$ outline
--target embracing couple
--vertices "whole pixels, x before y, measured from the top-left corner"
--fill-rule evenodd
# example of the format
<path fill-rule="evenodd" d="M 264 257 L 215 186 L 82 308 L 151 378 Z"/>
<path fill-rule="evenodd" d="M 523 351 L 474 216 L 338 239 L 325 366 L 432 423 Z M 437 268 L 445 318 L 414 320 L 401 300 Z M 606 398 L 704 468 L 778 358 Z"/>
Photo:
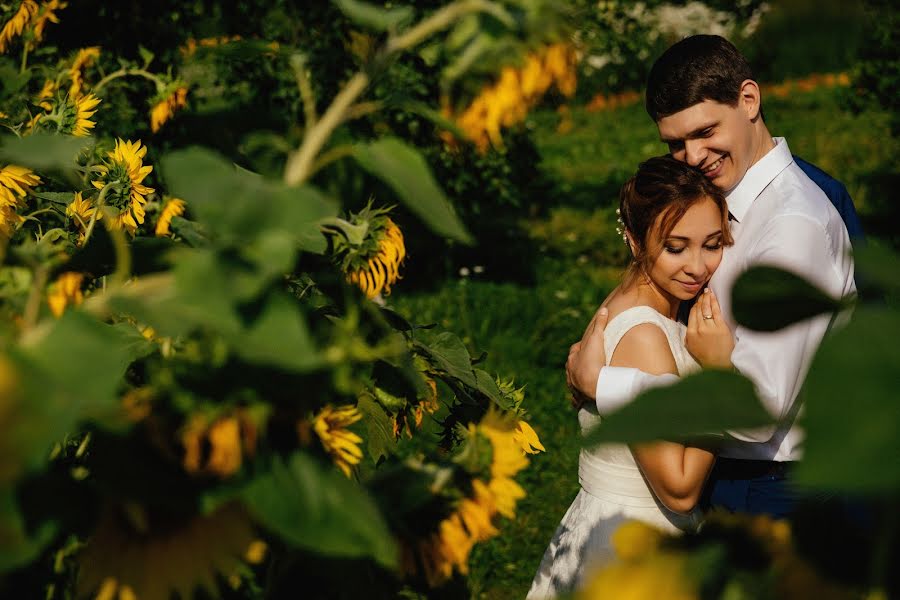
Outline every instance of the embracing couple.
<path fill-rule="evenodd" d="M 633 257 L 621 284 L 605 299 L 580 342 L 572 346 L 566 368 L 583 429 L 589 429 L 641 392 L 702 368 L 734 369 L 754 381 L 759 398 L 778 424 L 766 429 L 727 432 L 718 448 L 692 447 L 669 441 L 630 446 L 611 444 L 582 450 L 579 462 L 580 490 L 550 542 L 527 597 L 550 598 L 579 586 L 584 576 L 613 558 L 611 535 L 622 522 L 635 518 L 668 531 L 695 529 L 699 522 L 698 503 L 731 511 L 785 517 L 794 508 L 800 495 L 790 486 L 791 462 L 799 459 L 803 433 L 794 423 L 800 408 L 797 397 L 814 354 L 832 322 L 832 315 L 817 316 L 773 333 L 753 332 L 734 323 L 730 290 L 739 275 L 753 265 L 774 265 L 806 278 L 835 298 L 855 293 L 849 233 L 860 235 L 859 223 L 845 188 L 820 170 L 792 156 L 785 139 L 771 137 L 763 118 L 760 90 L 744 57 L 725 38 L 698 34 L 674 44 L 653 64 L 648 81 L 645 104 L 671 154 L 646 160 L 621 190 L 618 212 L 624 239 Z"/>

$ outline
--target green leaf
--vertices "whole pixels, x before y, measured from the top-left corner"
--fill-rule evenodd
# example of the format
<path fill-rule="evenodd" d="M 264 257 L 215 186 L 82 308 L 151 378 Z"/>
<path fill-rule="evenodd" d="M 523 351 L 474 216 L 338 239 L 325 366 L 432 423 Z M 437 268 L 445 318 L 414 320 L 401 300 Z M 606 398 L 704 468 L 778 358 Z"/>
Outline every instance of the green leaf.
<path fill-rule="evenodd" d="M 387 457 L 395 451 L 397 441 L 394 437 L 392 424 L 388 414 L 371 396 L 364 394 L 359 398 L 357 406 L 362 414 L 366 429 L 367 448 L 368 454 L 376 465 L 382 457 Z"/>
<path fill-rule="evenodd" d="M 300 249 L 311 248 L 319 253 L 323 245 L 318 224 L 320 219 L 337 215 L 338 205 L 311 186 L 288 187 L 278 182 L 269 181 L 257 174 L 235 167 L 216 153 L 202 148 L 191 148 L 170 153 L 162 159 L 161 164 L 172 194 L 186 200 L 193 215 L 212 234 L 218 244 L 233 247 L 242 247 L 255 237 L 275 231 L 289 235 Z"/>
<path fill-rule="evenodd" d="M 129 363 L 150 351 L 150 344 L 132 328 L 104 324 L 77 310 L 69 310 L 58 320 L 45 323 L 26 338 L 20 346 L 9 350 L 8 355 L 0 358 L 0 365 L 10 372 L 3 375 L 13 379 L 12 390 L 0 397 L 0 425 L 4 434 L 0 437 L 0 487 L 23 474 L 45 465 L 51 446 L 88 419 L 103 422 L 117 420 L 119 405 L 117 392 Z"/>
<path fill-rule="evenodd" d="M 672 386 L 648 390 L 613 414 L 607 417 L 585 437 L 584 445 L 589 446 L 611 442 L 636 443 L 662 439 L 687 439 L 722 432 L 727 429 L 760 427 L 772 424 L 773 420 L 758 400 L 753 385 L 747 378 L 735 373 L 711 370 L 683 378 Z"/>
<path fill-rule="evenodd" d="M 396 138 L 383 138 L 374 142 L 355 146 L 353 155 L 362 167 L 391 186 L 402 201 L 434 231 L 439 234 L 466 243 L 472 244 L 471 237 L 454 211 L 435 180 L 425 160 L 417 150 Z"/>
<path fill-rule="evenodd" d="M 458 379 L 470 387 L 477 388 L 478 384 L 471 363 L 471 358 L 465 346 L 459 338 L 450 332 L 441 332 L 433 338 L 428 345 L 417 343 L 418 347 L 430 356 L 435 367 Z"/>
<path fill-rule="evenodd" d="M 774 267 L 764 266 L 757 266 L 749 269 L 738 278 L 733 287 L 733 312 L 736 320 L 742 325 L 751 329 L 761 331 L 775 331 L 799 321 L 824 313 L 833 312 L 849 306 L 850 300 L 835 300 L 804 279 L 792 273 Z"/>
<path fill-rule="evenodd" d="M 316 350 L 296 301 L 282 293 L 273 293 L 258 318 L 246 331 L 231 339 L 235 352 L 247 361 L 272 365 L 292 371 L 301 372 L 312 370 L 321 364 L 322 358 Z"/>
<path fill-rule="evenodd" d="M 368 3 L 357 0 L 334 0 L 335 5 L 349 18 L 360 25 L 381 31 L 395 29 L 405 22 L 410 20 L 413 14 L 412 7 L 400 6 L 392 8 L 384 8 Z"/>
<path fill-rule="evenodd" d="M 137 358 L 146 355 L 153 347 L 132 327 L 107 325 L 78 310 L 67 310 L 60 319 L 48 324 L 46 332 L 22 346 L 22 354 L 30 363 L 47 374 L 74 397 L 81 399 L 90 405 L 107 403 L 115 399 L 115 393 L 128 365 Z"/>
<path fill-rule="evenodd" d="M 347 557 L 370 557 L 387 568 L 396 568 L 398 553 L 393 537 L 376 505 L 362 488 L 334 470 L 325 470 L 306 454 L 294 453 L 286 464 L 276 456 L 269 472 L 250 483 L 242 496 L 250 511 L 261 524 L 290 545 L 330 556 Z"/>
<path fill-rule="evenodd" d="M 511 402 L 503 395 L 492 376 L 483 370 L 478 369 L 474 369 L 476 380 L 476 388 L 487 396 L 499 407 L 505 410 L 510 410 L 514 408 Z"/>
<path fill-rule="evenodd" d="M 89 137 L 74 137 L 59 135 L 36 134 L 21 138 L 10 136 L 3 136 L 0 140 L 0 161 L 11 162 L 38 171 L 51 171 L 74 172 L 76 158 L 82 149 L 93 144 L 93 139 Z"/>
<path fill-rule="evenodd" d="M 797 465 L 796 478 L 797 483 L 822 488 L 875 494 L 885 492 L 896 493 L 900 488 L 900 406 L 897 400 L 898 374 L 900 370 L 900 346 L 897 341 L 900 330 L 900 313 L 883 307 L 861 307 L 856 310 L 848 326 L 836 332 L 824 341 L 811 366 L 804 389 L 805 403 L 803 423 L 807 436 L 804 448 L 804 459 Z"/>

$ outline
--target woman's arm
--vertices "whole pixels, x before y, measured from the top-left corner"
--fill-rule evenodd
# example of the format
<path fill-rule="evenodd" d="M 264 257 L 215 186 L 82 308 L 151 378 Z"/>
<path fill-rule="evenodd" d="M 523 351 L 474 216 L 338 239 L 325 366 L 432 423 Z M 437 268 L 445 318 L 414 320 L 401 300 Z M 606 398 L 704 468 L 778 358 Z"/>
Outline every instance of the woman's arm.
<path fill-rule="evenodd" d="M 689 512 L 696 506 L 704 484 L 715 460 L 715 455 L 710 451 L 667 441 L 661 441 L 646 444 L 632 445 L 631 449 L 640 468 L 658 499 L 670 510 L 681 513 Z M 658 326 L 647 323 L 633 327 L 625 334 L 617 346 L 610 362 L 611 366 L 634 367 L 653 375 L 677 374 L 677 367 L 665 334 Z"/>

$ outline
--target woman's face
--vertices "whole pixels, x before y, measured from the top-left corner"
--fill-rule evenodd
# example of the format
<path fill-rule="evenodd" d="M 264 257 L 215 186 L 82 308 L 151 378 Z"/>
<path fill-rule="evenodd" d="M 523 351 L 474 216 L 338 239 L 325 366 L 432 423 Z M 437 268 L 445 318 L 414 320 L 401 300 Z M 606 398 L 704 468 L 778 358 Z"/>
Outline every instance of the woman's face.
<path fill-rule="evenodd" d="M 692 205 L 675 225 L 672 230 L 662 242 L 662 249 L 654 262 L 648 275 L 653 284 L 668 297 L 680 300 L 687 300 L 697 295 L 702 290 L 721 261 L 723 250 L 722 216 L 719 209 L 712 199 L 705 197 Z"/>

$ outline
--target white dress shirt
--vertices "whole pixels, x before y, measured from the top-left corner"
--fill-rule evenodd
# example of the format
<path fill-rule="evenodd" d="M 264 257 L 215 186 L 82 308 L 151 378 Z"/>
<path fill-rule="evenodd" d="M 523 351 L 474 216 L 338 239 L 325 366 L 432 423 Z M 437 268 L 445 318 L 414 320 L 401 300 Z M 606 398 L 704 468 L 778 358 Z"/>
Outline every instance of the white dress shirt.
<path fill-rule="evenodd" d="M 752 331 L 735 323 L 732 312 L 732 286 L 740 274 L 755 265 L 775 266 L 802 276 L 833 297 L 844 297 L 855 293 L 854 271 L 848 234 L 839 214 L 821 189 L 807 177 L 795 163 L 784 138 L 774 138 L 776 146 L 750 168 L 740 182 L 727 196 L 734 245 L 725 249 L 722 261 L 710 281 L 725 318 L 735 337 L 732 363 L 738 371 L 754 382 L 759 399 L 779 424 L 767 428 L 729 432 L 720 456 L 735 458 L 785 461 L 801 459 L 802 431 L 795 423 L 800 407 L 797 397 L 813 357 L 832 321 L 834 315 L 823 314 L 770 333 Z M 647 388 L 669 384 L 676 379 L 674 375 L 653 376 L 632 368 L 602 367 L 596 390 L 597 407 L 601 415 L 612 413 Z"/>

